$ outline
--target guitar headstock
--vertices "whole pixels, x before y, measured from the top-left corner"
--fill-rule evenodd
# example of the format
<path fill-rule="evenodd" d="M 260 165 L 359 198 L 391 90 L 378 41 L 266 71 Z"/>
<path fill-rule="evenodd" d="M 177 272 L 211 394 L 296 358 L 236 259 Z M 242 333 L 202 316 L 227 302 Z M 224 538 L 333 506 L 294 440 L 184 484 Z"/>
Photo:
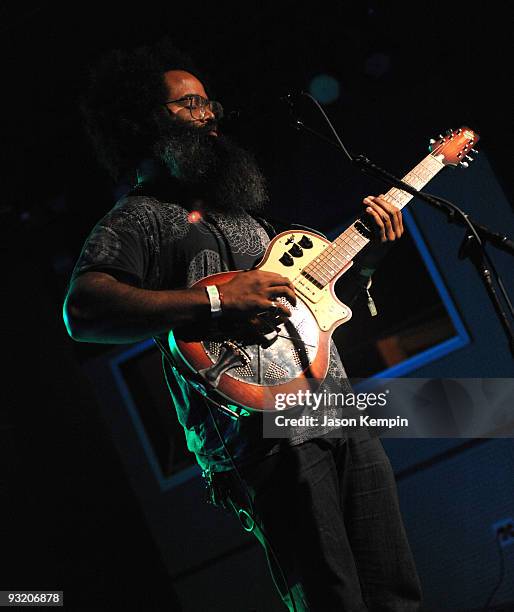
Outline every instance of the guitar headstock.
<path fill-rule="evenodd" d="M 477 133 L 467 127 L 462 127 L 457 130 L 448 130 L 445 135 L 439 135 L 439 139 L 431 139 L 429 149 L 432 155 L 437 158 L 445 165 L 468 167 L 470 161 L 474 160 L 470 153 L 478 154 L 474 147 L 480 138 Z"/>

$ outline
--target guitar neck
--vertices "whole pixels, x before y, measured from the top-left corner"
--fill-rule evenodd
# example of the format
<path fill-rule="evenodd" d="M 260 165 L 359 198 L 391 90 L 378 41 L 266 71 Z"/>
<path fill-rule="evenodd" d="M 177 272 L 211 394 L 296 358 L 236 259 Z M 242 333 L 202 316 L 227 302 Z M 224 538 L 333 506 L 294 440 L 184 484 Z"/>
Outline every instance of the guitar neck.
<path fill-rule="evenodd" d="M 445 167 L 443 163 L 433 154 L 430 154 L 423 160 L 402 179 L 403 182 L 418 190 L 422 189 L 441 169 Z M 400 210 L 413 198 L 413 195 L 397 188 L 391 188 L 385 195 L 384 199 L 392 204 Z"/>
<path fill-rule="evenodd" d="M 319 287 L 324 287 L 344 269 L 371 240 L 371 234 L 369 230 L 361 221 L 357 220 L 341 234 L 325 249 L 305 267 L 301 273 Z M 407 184 L 418 190 L 425 186 L 445 165 L 432 153 L 425 158 L 402 179 Z M 400 210 L 414 197 L 410 194 L 397 188 L 391 188 L 384 196 L 385 200 Z"/>

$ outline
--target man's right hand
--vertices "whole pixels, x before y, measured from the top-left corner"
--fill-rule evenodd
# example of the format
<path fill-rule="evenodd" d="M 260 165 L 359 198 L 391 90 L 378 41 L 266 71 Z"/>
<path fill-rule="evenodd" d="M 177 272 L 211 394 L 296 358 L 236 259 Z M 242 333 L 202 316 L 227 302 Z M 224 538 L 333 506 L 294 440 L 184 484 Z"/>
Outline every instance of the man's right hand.
<path fill-rule="evenodd" d="M 292 315 L 290 309 L 276 298 L 285 297 L 294 307 L 296 303 L 296 298 L 292 282 L 286 277 L 276 273 L 257 270 L 250 270 L 237 273 L 229 282 L 219 286 L 222 297 L 222 311 L 225 319 L 239 320 L 243 319 L 250 320 L 258 314 L 268 312 L 283 320 Z"/>

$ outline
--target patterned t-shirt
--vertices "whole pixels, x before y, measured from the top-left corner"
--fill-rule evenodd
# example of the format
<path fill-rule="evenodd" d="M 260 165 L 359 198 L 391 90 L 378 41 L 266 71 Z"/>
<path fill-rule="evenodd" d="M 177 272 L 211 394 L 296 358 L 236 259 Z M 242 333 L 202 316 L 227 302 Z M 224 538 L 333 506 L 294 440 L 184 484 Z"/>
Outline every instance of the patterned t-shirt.
<path fill-rule="evenodd" d="M 199 220 L 191 217 L 190 212 L 173 198 L 163 197 L 162 192 L 139 186 L 118 202 L 112 210 L 99 221 L 87 238 L 73 272 L 72 279 L 87 271 L 103 271 L 128 284 L 150 290 L 169 290 L 189 287 L 204 276 L 232 269 L 250 269 L 261 259 L 270 240 L 266 231 L 256 219 L 245 213 L 232 214 L 210 213 Z M 310 438 L 326 434 L 329 429 L 304 427 L 292 432 L 288 439 L 271 439 L 263 437 L 261 415 L 257 412 L 235 420 L 208 405 L 198 392 L 192 388 L 168 361 L 164 360 L 165 375 L 179 421 L 184 429 L 189 450 L 194 453 L 200 466 L 218 471 L 231 469 L 232 465 L 225 449 L 240 466 L 269 454 L 276 452 L 284 445 L 298 444 Z M 351 390 L 335 345 L 331 342 L 329 370 L 326 381 L 330 381 L 330 389 Z M 160 346 L 167 345 L 167 336 L 157 339 Z M 217 428 L 212 423 L 216 418 Z"/>

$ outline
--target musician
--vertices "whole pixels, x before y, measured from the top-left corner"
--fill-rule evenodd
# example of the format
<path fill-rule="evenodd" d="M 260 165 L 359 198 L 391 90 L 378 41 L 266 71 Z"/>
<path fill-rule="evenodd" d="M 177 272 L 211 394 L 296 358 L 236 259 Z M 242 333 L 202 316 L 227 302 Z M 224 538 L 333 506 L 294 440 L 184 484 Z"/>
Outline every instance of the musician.
<path fill-rule="evenodd" d="M 99 221 L 88 237 L 74 269 L 64 305 L 64 318 L 70 336 L 80 342 L 129 343 L 153 337 L 164 352 L 168 331 L 180 327 L 194 330 L 209 329 L 212 321 L 217 334 L 242 334 L 261 341 L 264 331 L 261 313 L 268 312 L 275 327 L 288 319 L 297 300 L 291 281 L 278 274 L 251 269 L 262 257 L 274 228 L 264 219 L 268 202 L 266 182 L 253 157 L 220 131 L 221 105 L 209 99 L 202 76 L 189 59 L 166 41 L 136 50 L 111 52 L 94 70 L 82 103 L 86 124 L 101 161 L 116 181 L 125 176 L 138 177 L 134 188 Z M 420 587 L 401 518 L 392 470 L 378 438 L 367 435 L 332 437 L 322 428 L 299 428 L 286 439 L 264 439 L 258 412 L 235 420 L 205 402 L 166 358 L 165 374 L 188 445 L 222 503 L 234 510 L 247 530 L 253 532 L 265 548 L 274 580 L 285 604 L 292 610 L 371 610 L 410 611 L 419 609 Z M 401 213 L 382 198 L 370 196 L 364 199 L 364 209 L 377 233 L 376 244 L 395 242 L 403 233 Z M 205 276 L 230 269 L 248 270 L 224 285 L 221 299 L 191 285 Z M 350 388 L 340 359 L 332 343 L 328 379 L 340 389 Z M 367 285 L 374 249 L 370 256 L 354 266 L 353 281 L 356 287 Z"/>

